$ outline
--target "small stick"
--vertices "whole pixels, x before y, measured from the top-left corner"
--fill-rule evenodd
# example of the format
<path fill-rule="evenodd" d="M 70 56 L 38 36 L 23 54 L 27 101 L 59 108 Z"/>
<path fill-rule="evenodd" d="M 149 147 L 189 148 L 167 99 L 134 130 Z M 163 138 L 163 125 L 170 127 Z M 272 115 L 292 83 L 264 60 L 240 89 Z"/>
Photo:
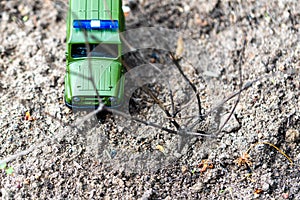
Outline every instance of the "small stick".
<path fill-rule="evenodd" d="M 286 157 L 289 161 L 292 166 L 294 164 L 291 158 L 284 153 L 284 152 L 274 145 L 268 142 L 258 142 L 256 143 L 252 146 L 247 149 L 246 153 L 249 153 L 250 150 L 256 146 L 261 144 L 265 144 L 270 146 L 274 148 L 280 153 Z"/>

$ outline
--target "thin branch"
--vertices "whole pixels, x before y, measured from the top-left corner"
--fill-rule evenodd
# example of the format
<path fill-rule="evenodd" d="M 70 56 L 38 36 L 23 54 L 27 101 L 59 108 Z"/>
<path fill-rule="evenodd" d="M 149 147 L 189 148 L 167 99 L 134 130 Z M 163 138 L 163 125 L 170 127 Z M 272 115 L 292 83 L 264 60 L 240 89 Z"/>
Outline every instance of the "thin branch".
<path fill-rule="evenodd" d="M 38 145 L 33 145 L 29 148 L 25 150 L 10 156 L 2 160 L 0 160 L 0 165 L 2 165 L 2 164 L 10 162 L 22 156 L 24 156 L 28 154 L 37 148 L 41 147 L 45 145 L 45 142 L 43 142 Z"/>
<path fill-rule="evenodd" d="M 147 86 L 144 85 L 141 87 L 144 92 L 151 97 L 154 101 L 159 107 L 166 115 L 170 120 L 171 123 L 175 126 L 177 130 L 180 129 L 180 125 L 173 119 L 172 119 L 174 116 L 170 114 L 170 113 L 165 107 L 161 101 L 159 100 Z M 127 71 L 131 70 L 132 68 L 124 61 L 122 61 L 123 66 L 125 67 Z M 140 79 L 137 79 L 137 80 L 139 83 L 139 85 L 142 85 L 142 83 Z M 169 90 L 170 91 L 172 91 L 170 87 Z"/>
<path fill-rule="evenodd" d="M 184 136 L 182 135 L 200 136 L 210 137 L 214 137 L 213 135 L 209 135 L 205 134 L 192 132 L 183 130 L 182 129 L 177 131 L 178 130 L 174 130 L 167 128 L 166 128 L 155 123 L 143 120 L 139 119 L 141 118 L 133 117 L 127 114 L 120 111 L 111 109 L 107 107 L 106 106 L 105 110 L 113 113 L 114 114 L 118 115 L 125 118 L 126 119 L 135 121 L 143 124 L 147 126 L 149 126 L 160 129 L 160 130 L 165 131 L 172 134 L 179 135 Z"/>
<path fill-rule="evenodd" d="M 274 148 L 280 153 L 286 157 L 289 161 L 291 165 L 294 165 L 294 163 L 292 159 L 288 156 L 280 149 L 273 144 L 272 144 L 268 142 L 258 142 L 248 148 L 246 152 L 248 154 L 252 148 L 253 148 L 258 145 L 263 144 L 269 145 L 270 146 Z"/>
<path fill-rule="evenodd" d="M 161 73 L 164 77 L 164 80 L 167 82 L 168 86 L 168 92 L 171 102 L 172 118 L 176 117 L 175 116 L 175 106 L 174 101 L 173 94 L 170 82 L 169 83 L 168 77 L 164 74 L 162 72 L 159 68 L 154 65 L 155 64 L 150 63 L 151 66 L 161 72 Z"/>
<path fill-rule="evenodd" d="M 44 139 L 46 140 L 42 142 L 37 145 L 33 145 L 27 149 L 23 151 L 21 151 L 2 160 L 0 160 L 0 165 L 4 163 L 10 162 L 18 158 L 26 155 L 37 149 L 46 145 L 48 140 L 51 142 L 55 141 L 58 138 L 63 137 L 68 134 L 68 131 L 61 131 L 61 133 L 56 134 L 54 137 L 50 136 L 47 138 Z M 68 126 L 68 128 L 76 128 L 84 122 L 93 116 L 100 112 L 104 110 L 105 108 L 102 103 L 102 106 L 99 106 L 98 109 L 95 110 L 87 115 L 83 118 L 77 121 L 70 125 L 66 125 L 63 121 L 56 118 L 47 113 L 45 113 L 57 121 L 62 125 Z"/>
<path fill-rule="evenodd" d="M 244 58 L 246 46 L 247 45 L 246 34 L 245 36 L 242 49 L 239 51 L 238 52 L 239 59 L 238 62 L 240 80 L 239 89 L 241 90 L 243 86 L 242 70 L 242 66 L 244 62 L 243 60 Z M 229 115 L 222 126 L 219 128 L 219 132 L 223 131 L 222 130 L 228 122 L 233 114 L 237 106 L 240 101 L 241 95 L 241 93 L 239 93 L 236 101 Z"/>
<path fill-rule="evenodd" d="M 182 69 L 181 65 L 179 63 L 178 58 L 177 60 L 172 52 L 171 52 L 169 53 L 172 60 L 175 65 L 179 71 L 180 73 L 189 84 L 192 88 L 197 98 L 198 108 L 198 113 L 201 119 L 203 120 L 201 116 L 202 116 L 202 110 L 200 97 L 196 87 L 189 79 L 185 74 Z"/>
<path fill-rule="evenodd" d="M 223 100 L 218 104 L 207 112 L 205 113 L 207 114 L 202 115 L 203 118 L 207 117 L 222 106 L 227 102 L 238 95 L 244 91 L 248 89 L 256 82 L 257 82 L 263 78 L 263 77 L 260 78 L 250 82 L 247 82 L 242 89 L 238 91 L 233 93 Z M 200 117 L 197 115 L 194 116 L 190 116 L 190 118 L 196 118 L 194 117 L 200 118 L 195 121 L 195 123 L 190 127 L 195 127 L 198 123 L 202 121 Z"/>
<path fill-rule="evenodd" d="M 175 129 L 180 129 L 180 125 L 171 117 L 173 117 L 168 110 L 164 107 L 163 103 L 159 100 L 147 86 L 143 86 L 142 88 L 144 92 L 150 96 L 160 108 L 163 112 L 164 111 L 167 116 L 168 118 L 169 116 L 170 122 L 177 128 Z"/>

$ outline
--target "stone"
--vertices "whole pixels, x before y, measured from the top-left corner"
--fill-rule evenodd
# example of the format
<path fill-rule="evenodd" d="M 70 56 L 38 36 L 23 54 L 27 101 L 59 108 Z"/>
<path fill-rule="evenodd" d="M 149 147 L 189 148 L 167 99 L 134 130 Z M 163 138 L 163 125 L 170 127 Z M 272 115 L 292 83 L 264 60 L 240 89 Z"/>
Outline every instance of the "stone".
<path fill-rule="evenodd" d="M 229 133 L 232 132 L 239 130 L 240 128 L 241 127 L 234 114 L 230 117 L 230 118 L 228 122 L 226 124 L 222 129 L 222 131 Z M 220 129 L 224 124 L 228 118 L 230 114 L 231 113 L 226 113 L 228 114 L 223 115 L 221 118 Z"/>

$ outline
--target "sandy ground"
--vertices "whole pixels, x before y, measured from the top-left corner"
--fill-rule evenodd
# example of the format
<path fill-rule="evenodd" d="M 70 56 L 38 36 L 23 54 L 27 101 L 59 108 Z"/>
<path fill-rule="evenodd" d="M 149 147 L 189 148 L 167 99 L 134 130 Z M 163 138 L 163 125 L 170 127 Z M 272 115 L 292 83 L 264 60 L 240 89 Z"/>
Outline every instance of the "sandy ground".
<path fill-rule="evenodd" d="M 169 111 L 172 107 L 168 89 L 171 84 L 175 108 L 178 112 L 176 118 L 181 130 L 203 133 L 214 137 L 182 137 L 115 115 L 99 120 L 94 117 L 83 121 L 88 112 L 73 112 L 64 105 L 65 41 L 67 1 L 33 1 L 1 1 L 0 2 L 0 106 L 0 159 L 7 164 L 0 169 L 0 196 L 4 199 L 277 199 L 300 199 L 300 150 L 299 146 L 300 136 L 300 73 L 300 44 L 299 40 L 300 16 L 300 4 L 293 0 L 264 1 L 188 1 L 148 0 L 130 1 L 131 12 L 127 19 L 127 31 L 133 35 L 131 43 L 139 50 L 124 55 L 129 64 L 138 66 L 134 72 L 146 72 L 159 83 L 149 85 L 151 90 Z M 151 98 L 137 89 L 130 100 L 130 112 L 132 116 L 175 130 L 174 124 Z M 167 50 L 178 51 L 178 44 L 184 46 L 179 64 L 196 88 L 201 100 L 202 112 L 206 114 L 204 119 L 195 123 L 195 119 L 187 116 L 198 115 L 198 109 L 191 86 L 182 77 L 169 57 Z M 237 96 L 225 103 L 219 103 L 240 89 L 240 83 L 249 88 L 241 93 L 239 101 L 229 122 L 219 131 L 235 104 Z M 150 74 L 156 72 L 140 66 L 151 63 L 161 67 L 164 77 Z M 153 49 L 161 46 L 160 34 L 146 36 L 153 28 L 155 33 L 162 33 L 169 49 Z M 142 48 L 150 44 L 148 38 L 156 42 L 147 49 Z M 31 118 L 25 119 L 26 112 L 30 112 Z"/>

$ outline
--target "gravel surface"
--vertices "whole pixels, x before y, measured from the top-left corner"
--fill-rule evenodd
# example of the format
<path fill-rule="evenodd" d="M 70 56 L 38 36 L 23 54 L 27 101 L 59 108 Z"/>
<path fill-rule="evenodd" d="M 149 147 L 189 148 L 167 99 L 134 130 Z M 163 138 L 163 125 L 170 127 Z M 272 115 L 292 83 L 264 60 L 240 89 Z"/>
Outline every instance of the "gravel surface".
<path fill-rule="evenodd" d="M 153 47 L 132 52 L 125 55 L 126 61 L 132 66 L 136 66 L 133 76 L 148 70 L 149 77 L 156 77 L 147 85 L 168 110 L 172 110 L 171 98 L 168 93 L 171 85 L 175 108 L 178 112 L 175 120 L 180 126 L 181 133 L 188 131 L 203 133 L 213 137 L 180 136 L 115 115 L 91 117 L 84 121 L 88 113 L 71 111 L 64 105 L 65 41 L 67 1 L 58 0 L 54 1 L 2 0 L 0 4 L 0 137 L 0 160 L 6 162 L 6 167 L 0 165 L 0 196 L 4 199 L 279 199 L 300 199 L 300 149 L 299 145 L 300 137 L 300 44 L 299 40 L 300 16 L 300 4 L 292 0 L 265 1 L 205 1 L 133 0 L 127 1 L 132 10 L 126 20 L 128 32 L 136 33 L 133 38 L 139 41 L 137 48 L 144 47 L 149 43 L 138 30 L 154 30 L 163 33 L 171 51 L 179 53 L 182 43 L 184 48 L 179 62 L 185 74 L 197 89 L 205 118 L 196 122 L 188 117 L 199 113 L 192 88 L 181 75 L 170 58 L 167 51 Z M 133 91 L 128 112 L 134 117 L 174 130 L 174 124 L 153 100 L 141 90 Z M 221 101 L 240 90 L 240 83 L 249 88 L 242 92 L 232 116 L 230 114 L 237 100 L 238 95 L 225 103 Z M 160 66 L 162 73 L 158 74 L 150 63 Z M 230 120 L 218 131 L 230 116 Z M 160 43 L 153 35 L 154 41 Z"/>

